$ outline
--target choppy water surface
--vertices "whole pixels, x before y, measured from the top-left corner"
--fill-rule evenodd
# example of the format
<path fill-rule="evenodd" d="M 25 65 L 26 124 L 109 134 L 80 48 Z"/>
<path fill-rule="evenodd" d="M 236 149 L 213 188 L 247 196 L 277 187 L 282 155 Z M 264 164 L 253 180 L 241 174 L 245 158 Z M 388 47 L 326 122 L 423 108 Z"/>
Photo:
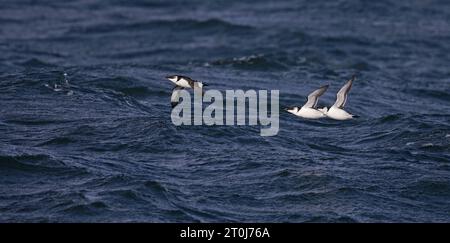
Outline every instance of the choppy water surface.
<path fill-rule="evenodd" d="M 0 222 L 7 222 L 305 222 L 450 222 L 450 4 L 446 1 L 276 1 L 63 1 L 22 1 L 2 0 L 0 8 Z M 321 105 L 332 104 L 338 89 L 355 72 L 358 78 L 350 93 L 347 110 L 361 117 L 352 121 L 304 120 L 285 113 L 280 114 L 280 133 L 273 137 L 260 137 L 258 126 L 175 126 L 171 123 L 169 98 L 173 87 L 164 76 L 180 73 L 205 82 L 215 89 L 280 89 L 280 106 L 303 104 L 306 94 L 319 86 L 329 82 L 330 88 L 320 100 Z M 43 85 L 64 82 L 63 73 L 67 73 L 73 94 L 52 91 Z"/>

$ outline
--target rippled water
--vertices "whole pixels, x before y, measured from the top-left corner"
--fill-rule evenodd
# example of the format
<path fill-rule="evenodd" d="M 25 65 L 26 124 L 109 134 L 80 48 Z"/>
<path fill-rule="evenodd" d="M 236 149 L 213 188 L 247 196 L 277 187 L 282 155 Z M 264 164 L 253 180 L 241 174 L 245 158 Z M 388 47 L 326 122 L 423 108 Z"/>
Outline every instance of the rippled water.
<path fill-rule="evenodd" d="M 450 222 L 450 4 L 446 1 L 272 1 L 69 1 L 24 1 L 2 0 L 0 8 L 0 222 L 237 222 Z M 273 137 L 260 137 L 258 126 L 174 126 L 170 119 L 170 97 L 172 86 L 165 76 L 179 73 L 204 81 L 214 89 L 280 89 L 280 106 L 301 105 L 309 92 L 323 84 L 330 83 L 330 88 L 321 99 L 320 105 L 332 104 L 338 89 L 355 72 L 358 77 L 350 93 L 346 110 L 361 117 L 350 121 L 304 120 L 286 113 L 280 113 L 280 133 Z M 43 85 L 63 82 L 67 72 L 73 94 L 52 91 Z"/>

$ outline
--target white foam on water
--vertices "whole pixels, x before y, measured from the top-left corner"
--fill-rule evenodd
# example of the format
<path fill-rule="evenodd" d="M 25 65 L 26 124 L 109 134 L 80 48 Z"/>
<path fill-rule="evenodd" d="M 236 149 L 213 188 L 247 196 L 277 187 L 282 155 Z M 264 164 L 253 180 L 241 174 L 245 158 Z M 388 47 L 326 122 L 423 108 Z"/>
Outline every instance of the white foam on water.
<path fill-rule="evenodd" d="M 424 145 L 423 143 L 421 147 L 431 147 L 435 145 L 432 143 L 425 143 Z"/>

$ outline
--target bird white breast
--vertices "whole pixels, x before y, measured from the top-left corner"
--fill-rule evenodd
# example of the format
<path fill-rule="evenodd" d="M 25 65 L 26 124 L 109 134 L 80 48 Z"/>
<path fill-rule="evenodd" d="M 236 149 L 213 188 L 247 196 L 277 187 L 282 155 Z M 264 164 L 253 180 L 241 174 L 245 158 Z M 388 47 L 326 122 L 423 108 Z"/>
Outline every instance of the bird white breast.
<path fill-rule="evenodd" d="M 309 108 L 301 108 L 300 111 L 297 112 L 296 115 L 305 118 L 312 119 L 316 119 L 320 118 L 325 117 L 325 114 L 321 111 L 315 109 Z"/>
<path fill-rule="evenodd" d="M 337 120 L 347 120 L 352 118 L 353 116 L 344 110 L 333 106 L 329 110 L 326 114 L 328 117 Z"/>
<path fill-rule="evenodd" d="M 191 86 L 190 86 L 188 81 L 185 79 L 180 79 L 177 83 L 176 81 L 176 85 L 186 88 L 191 88 Z"/>

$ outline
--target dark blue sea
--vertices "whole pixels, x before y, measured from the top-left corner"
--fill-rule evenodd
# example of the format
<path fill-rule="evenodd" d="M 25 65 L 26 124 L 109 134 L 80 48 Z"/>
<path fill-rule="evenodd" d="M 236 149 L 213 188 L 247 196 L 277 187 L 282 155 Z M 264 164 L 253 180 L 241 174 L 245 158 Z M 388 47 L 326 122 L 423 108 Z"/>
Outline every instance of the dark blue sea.
<path fill-rule="evenodd" d="M 442 0 L 381 1 L 265 1 L 229 0 L 207 1 L 170 1 L 80 0 L 68 1 L 0 0 L 0 222 L 450 222 L 450 2 Z M 277 136 L 261 137 L 259 126 L 175 126 L 171 120 L 170 95 L 174 86 L 165 77 L 171 74 L 182 74 L 207 83 L 209 89 L 280 90 L 280 130 Z M 360 117 L 346 121 L 335 121 L 330 119 L 306 120 L 281 111 L 283 106 L 302 105 L 309 92 L 326 83 L 331 86 L 320 100 L 319 105 L 333 105 L 338 90 L 354 73 L 357 78 L 350 92 L 345 110 Z M 45 86 L 62 83 L 66 78 L 70 83 L 72 92 L 57 92 Z"/>

